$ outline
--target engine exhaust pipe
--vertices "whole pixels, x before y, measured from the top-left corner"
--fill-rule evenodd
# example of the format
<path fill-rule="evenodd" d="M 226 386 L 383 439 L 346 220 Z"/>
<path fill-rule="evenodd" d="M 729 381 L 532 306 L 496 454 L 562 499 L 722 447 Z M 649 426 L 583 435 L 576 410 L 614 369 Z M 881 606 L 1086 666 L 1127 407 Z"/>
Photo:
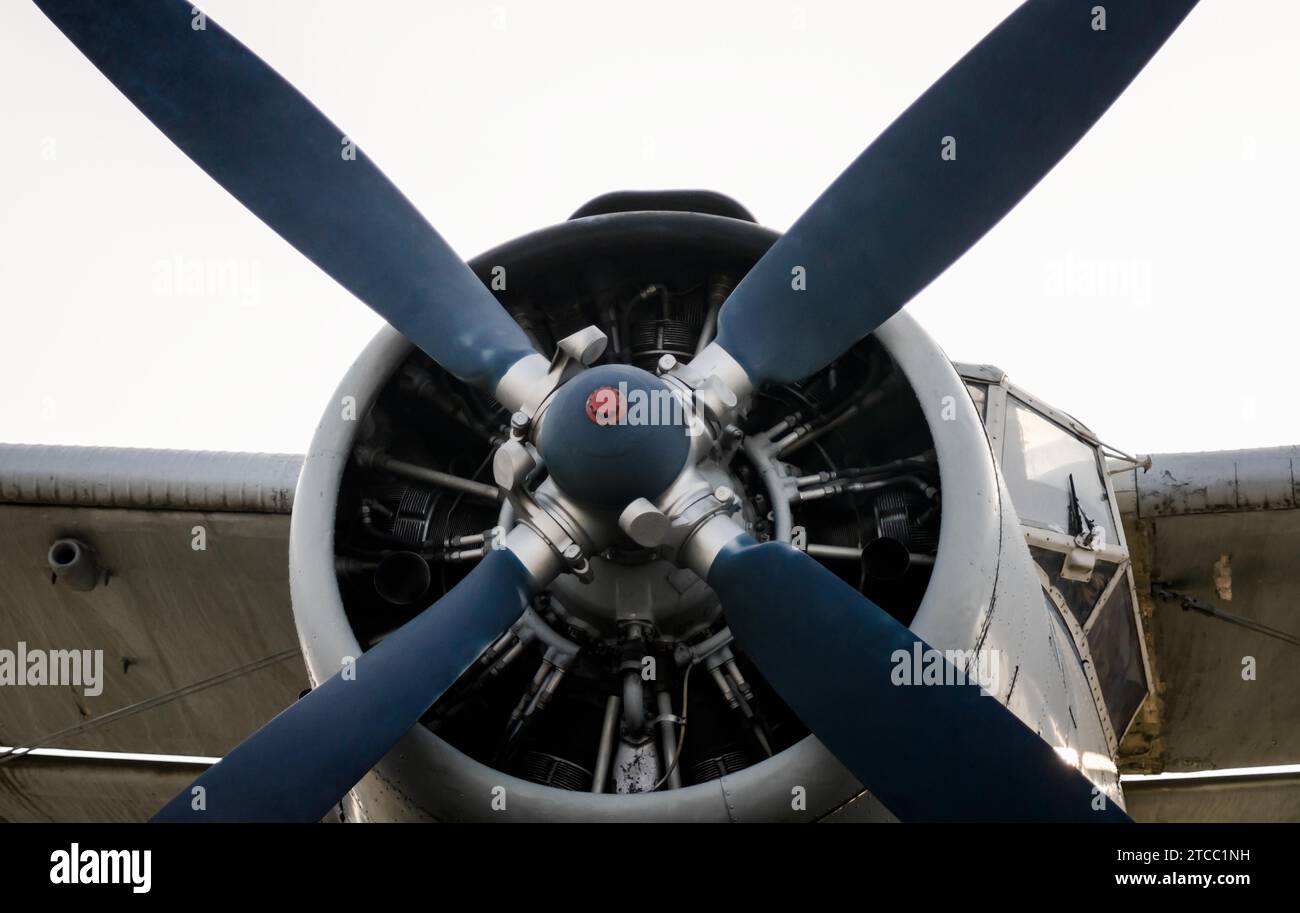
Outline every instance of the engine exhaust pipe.
<path fill-rule="evenodd" d="M 409 605 L 419 600 L 427 591 L 431 582 L 431 573 L 427 561 L 418 554 L 408 551 L 397 551 L 386 556 L 379 561 L 374 571 L 374 587 L 379 596 L 388 602 L 397 605 Z"/>
<path fill-rule="evenodd" d="M 906 545 L 899 540 L 889 537 L 879 537 L 868 543 L 862 550 L 862 562 L 865 573 L 873 579 L 884 582 L 896 581 L 902 578 L 913 565 L 932 565 L 934 560 L 932 556 L 910 552 Z"/>
<path fill-rule="evenodd" d="M 49 549 L 47 559 L 56 582 L 74 590 L 86 592 L 94 589 L 101 580 L 101 570 L 92 548 L 80 540 L 73 538 L 63 538 L 55 541 Z"/>

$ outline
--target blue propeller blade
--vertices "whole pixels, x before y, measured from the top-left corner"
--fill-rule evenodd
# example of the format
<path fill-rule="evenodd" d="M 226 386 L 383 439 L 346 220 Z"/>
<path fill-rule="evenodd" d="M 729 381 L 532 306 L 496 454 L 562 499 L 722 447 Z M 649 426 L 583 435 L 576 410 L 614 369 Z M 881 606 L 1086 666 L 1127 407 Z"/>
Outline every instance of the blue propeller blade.
<path fill-rule="evenodd" d="M 356 659 L 350 674 L 338 673 L 266 724 L 159 811 L 153 821 L 227 822 L 238 821 L 310 822 L 321 820 L 336 802 L 372 768 L 497 637 L 521 615 L 533 590 L 531 577 L 512 551 L 490 551 L 467 577 L 427 610 Z"/>
<path fill-rule="evenodd" d="M 534 351 L 529 339 L 469 268 L 362 151 L 281 76 L 209 18 L 199 22 L 189 0 L 36 0 L 38 6 L 96 67 L 179 148 L 259 218 L 454 375 L 491 393 L 514 362 Z"/>
<path fill-rule="evenodd" d="M 993 696 L 982 695 L 977 684 L 893 684 L 897 650 L 911 658 L 915 644 L 929 648 L 908 629 L 812 559 L 780 542 L 759 543 L 742 534 L 721 551 L 710 569 L 707 581 L 719 596 L 734 635 L 776 691 L 837 758 L 893 813 L 905 821 L 1034 821 L 1117 822 L 1130 820 L 1117 805 L 1097 794 L 1093 785 Z"/>
<path fill-rule="evenodd" d="M 1142 69 L 1195 4 L 1197 0 L 1126 0 L 1104 4 L 1103 14 L 1094 0 L 1029 0 L 1002 23 L 908 108 L 821 196 L 755 266 L 724 303 L 718 322 L 717 342 L 737 360 L 755 382 L 794 382 L 818 371 L 890 317 L 991 229 L 1068 153 Z"/>

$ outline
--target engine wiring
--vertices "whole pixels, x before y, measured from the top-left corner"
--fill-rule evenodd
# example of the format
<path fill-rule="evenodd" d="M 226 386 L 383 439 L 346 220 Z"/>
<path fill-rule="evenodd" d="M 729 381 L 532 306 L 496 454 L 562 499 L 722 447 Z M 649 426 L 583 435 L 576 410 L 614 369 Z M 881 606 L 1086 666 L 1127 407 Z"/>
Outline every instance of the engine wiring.
<path fill-rule="evenodd" d="M 682 754 L 686 735 L 690 673 L 699 661 L 695 660 L 688 665 L 683 676 L 682 697 L 682 704 L 677 741 L 673 759 L 664 774 L 649 791 L 656 792 L 667 782 L 679 766 Z"/>

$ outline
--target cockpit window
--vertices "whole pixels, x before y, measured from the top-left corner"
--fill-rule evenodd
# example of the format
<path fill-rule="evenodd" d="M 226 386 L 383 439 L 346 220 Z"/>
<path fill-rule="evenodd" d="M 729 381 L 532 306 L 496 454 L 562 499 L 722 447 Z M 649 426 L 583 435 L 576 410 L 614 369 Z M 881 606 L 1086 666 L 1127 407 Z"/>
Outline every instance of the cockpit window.
<path fill-rule="evenodd" d="M 1072 532 L 1072 512 L 1076 509 L 1103 530 L 1108 543 L 1118 542 L 1095 447 L 1033 410 L 1015 397 L 1008 396 L 1003 453 L 1001 468 L 1017 512 L 1023 523 L 1064 532 Z"/>
<path fill-rule="evenodd" d="M 1122 585 L 1114 588 L 1104 605 L 1098 609 L 1098 616 L 1086 635 L 1095 670 L 1115 733 L 1121 737 L 1144 697 L 1148 689 L 1129 586 Z"/>
<path fill-rule="evenodd" d="M 1031 546 L 1030 550 L 1036 562 L 1048 576 L 1050 584 L 1059 591 L 1080 626 L 1085 624 L 1095 608 L 1100 597 L 1116 572 L 1117 564 L 1098 559 L 1089 580 L 1081 581 L 1067 579 L 1061 572 L 1066 556 L 1062 553 Z"/>

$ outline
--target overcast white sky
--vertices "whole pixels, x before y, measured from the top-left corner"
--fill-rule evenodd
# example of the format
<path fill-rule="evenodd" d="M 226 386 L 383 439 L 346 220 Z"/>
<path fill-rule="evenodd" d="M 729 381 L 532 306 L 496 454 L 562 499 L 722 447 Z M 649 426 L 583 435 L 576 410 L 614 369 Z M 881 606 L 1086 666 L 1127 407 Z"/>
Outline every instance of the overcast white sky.
<path fill-rule="evenodd" d="M 783 230 L 892 118 L 1017 5 L 1013 0 L 915 0 L 911 2 L 656 2 L 636 11 L 614 2 L 390 2 L 211 0 L 203 8 L 279 70 L 365 148 L 463 256 L 559 220 L 597 193 L 626 188 L 705 187 L 732 194 L 769 225 Z M 1081 419 L 1121 449 L 1149 452 L 1300 444 L 1296 389 L 1300 171 L 1300 4 L 1290 0 L 1205 0 L 1095 130 L 1005 221 L 908 307 L 955 360 L 997 363 L 1020 385 Z M 5 2 L 0 14 L 0 441 L 302 452 L 342 372 L 380 325 L 379 319 L 260 223 L 163 138 L 29 2 Z M 242 281 L 193 290 L 165 286 L 169 270 L 195 264 L 234 264 Z"/>

